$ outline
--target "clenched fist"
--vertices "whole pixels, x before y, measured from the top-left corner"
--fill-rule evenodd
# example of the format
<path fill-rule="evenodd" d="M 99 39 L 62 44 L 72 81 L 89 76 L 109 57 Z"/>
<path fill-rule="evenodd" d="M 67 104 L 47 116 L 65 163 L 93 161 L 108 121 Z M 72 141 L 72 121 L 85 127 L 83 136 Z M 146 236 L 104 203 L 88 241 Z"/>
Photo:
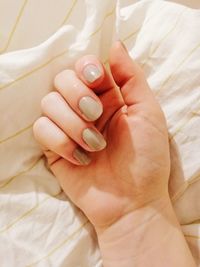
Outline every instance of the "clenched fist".
<path fill-rule="evenodd" d="M 165 119 L 160 107 L 147 83 L 141 68 L 129 56 L 122 43 L 117 41 L 111 49 L 109 61 L 111 74 L 106 71 L 102 63 L 93 55 L 84 56 L 76 62 L 74 70 L 65 70 L 57 75 L 55 79 L 55 85 L 56 91 L 50 93 L 42 99 L 42 106 L 43 116 L 34 123 L 34 131 L 35 137 L 41 145 L 47 158 L 51 169 L 57 178 L 61 186 L 70 199 L 84 212 L 94 226 L 96 230 L 105 229 L 127 214 L 168 196 L 168 183 L 170 167 L 168 136 Z"/>

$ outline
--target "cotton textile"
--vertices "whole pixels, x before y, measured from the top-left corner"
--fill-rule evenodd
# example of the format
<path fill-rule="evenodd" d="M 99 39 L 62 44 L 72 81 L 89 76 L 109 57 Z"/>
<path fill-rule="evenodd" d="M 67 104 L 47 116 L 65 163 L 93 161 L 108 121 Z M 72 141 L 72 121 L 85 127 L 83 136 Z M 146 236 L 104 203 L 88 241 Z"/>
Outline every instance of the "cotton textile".
<path fill-rule="evenodd" d="M 171 143 L 172 168 L 169 187 L 172 201 L 186 239 L 198 266 L 200 266 L 200 110 L 200 10 L 160 0 L 143 1 L 121 0 L 62 0 L 58 1 L 48 0 L 0 0 L 0 165 L 0 251 L 1 267 L 18 267 L 27 266 L 48 267 L 101 267 L 102 263 L 94 230 L 83 214 L 69 200 L 62 191 L 54 176 L 49 170 L 41 150 L 33 137 L 32 126 L 35 120 L 41 115 L 40 102 L 43 96 L 53 90 L 53 78 L 59 72 L 67 68 L 73 68 L 75 60 L 86 54 L 95 54 L 108 66 L 108 53 L 113 41 L 119 39 L 123 41 L 131 55 L 143 68 L 151 88 L 159 101 L 166 115 Z M 183 172 L 180 167 L 182 160 Z"/>

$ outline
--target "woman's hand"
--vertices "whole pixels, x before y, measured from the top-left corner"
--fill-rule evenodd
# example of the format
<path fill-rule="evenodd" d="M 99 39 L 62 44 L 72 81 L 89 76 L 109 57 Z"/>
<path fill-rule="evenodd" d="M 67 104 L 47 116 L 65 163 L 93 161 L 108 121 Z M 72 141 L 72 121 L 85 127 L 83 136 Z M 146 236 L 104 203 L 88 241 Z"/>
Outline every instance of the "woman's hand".
<path fill-rule="evenodd" d="M 102 229 L 108 227 L 124 215 L 150 203 L 168 196 L 168 182 L 170 167 L 168 136 L 165 119 L 162 111 L 147 83 L 140 67 L 131 59 L 123 46 L 120 42 L 116 42 L 111 49 L 109 62 L 112 75 L 108 73 L 98 59 L 94 56 L 85 56 L 76 63 L 75 70 L 65 70 L 55 77 L 56 92 L 49 93 L 42 101 L 42 109 L 44 116 L 35 121 L 34 130 L 35 136 L 42 146 L 47 157 L 50 167 L 67 195 L 85 214 L 97 229 Z"/>
<path fill-rule="evenodd" d="M 55 85 L 57 92 L 49 93 L 42 101 L 42 108 L 44 116 L 37 120 L 34 126 L 35 137 L 41 144 L 51 169 L 68 197 L 84 212 L 94 226 L 96 231 L 103 261 L 104 267 L 194 267 L 195 264 L 183 235 L 171 204 L 168 193 L 168 183 L 170 167 L 168 136 L 165 119 L 163 114 L 149 87 L 139 66 L 132 61 L 122 44 L 118 41 L 111 49 L 109 62 L 112 75 L 107 73 L 103 66 L 95 56 L 85 56 L 76 63 L 75 71 L 66 70 L 56 76 Z"/>

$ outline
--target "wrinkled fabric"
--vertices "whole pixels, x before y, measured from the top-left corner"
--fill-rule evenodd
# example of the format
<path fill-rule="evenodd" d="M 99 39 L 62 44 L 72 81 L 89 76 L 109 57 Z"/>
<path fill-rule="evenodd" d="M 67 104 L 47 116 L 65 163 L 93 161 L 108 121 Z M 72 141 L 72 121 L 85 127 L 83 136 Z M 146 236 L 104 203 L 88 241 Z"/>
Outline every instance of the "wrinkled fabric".
<path fill-rule="evenodd" d="M 200 26 L 200 10 L 160 0 L 141 1 L 123 0 L 62 0 L 58 1 L 48 0 L 18 0 L 12 1 L 0 0 L 0 165 L 0 258 L 2 267 L 42 266 L 67 267 L 101 267 L 102 263 L 94 230 L 82 212 L 72 204 L 62 191 L 54 176 L 49 170 L 40 148 L 33 138 L 32 127 L 35 120 L 41 115 L 40 102 L 43 96 L 54 89 L 52 80 L 56 74 L 64 69 L 73 67 L 76 60 L 86 54 L 95 54 L 108 66 L 108 54 L 113 41 L 119 39 L 123 41 L 132 57 L 142 66 L 151 87 L 162 107 L 166 116 L 170 137 L 172 166 L 169 187 L 172 202 L 186 239 L 198 266 L 200 266 L 200 135 Z"/>

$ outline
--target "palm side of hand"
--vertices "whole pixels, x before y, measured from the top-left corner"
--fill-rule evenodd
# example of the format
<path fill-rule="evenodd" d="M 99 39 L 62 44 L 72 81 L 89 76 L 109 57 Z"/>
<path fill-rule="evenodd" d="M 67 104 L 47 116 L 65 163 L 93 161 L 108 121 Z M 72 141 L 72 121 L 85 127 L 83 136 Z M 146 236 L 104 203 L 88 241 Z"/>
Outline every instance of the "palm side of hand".
<path fill-rule="evenodd" d="M 108 121 L 103 133 L 107 141 L 107 147 L 102 151 L 93 154 L 91 163 L 87 166 L 82 167 L 73 165 L 69 167 L 69 163 L 63 159 L 63 171 L 59 180 L 63 189 L 74 203 L 81 209 L 96 227 L 104 227 L 112 223 L 123 215 L 148 203 L 162 196 L 167 185 L 169 175 L 168 148 L 167 134 L 163 130 L 163 124 L 162 117 L 158 118 L 147 108 L 142 105 L 138 105 L 137 109 L 130 107 L 124 114 L 121 109 L 112 116 L 111 120 Z M 52 168 L 56 176 L 56 169 Z M 151 115 L 151 120 L 146 119 Z"/>

